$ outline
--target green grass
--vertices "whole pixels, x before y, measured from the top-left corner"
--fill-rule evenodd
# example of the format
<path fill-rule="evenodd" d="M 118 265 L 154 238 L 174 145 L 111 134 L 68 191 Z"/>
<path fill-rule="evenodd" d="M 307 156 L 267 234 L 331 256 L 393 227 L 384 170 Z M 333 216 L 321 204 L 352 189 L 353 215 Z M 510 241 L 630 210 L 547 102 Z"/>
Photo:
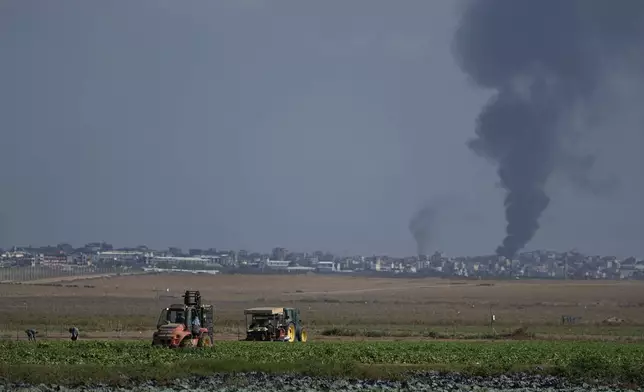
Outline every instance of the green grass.
<path fill-rule="evenodd" d="M 493 331 L 489 326 L 479 326 L 457 325 L 452 327 L 438 326 L 432 326 L 409 328 L 374 325 L 367 328 L 357 328 L 353 326 L 331 326 L 315 331 L 324 336 L 406 338 L 416 337 L 421 338 L 450 339 L 501 339 L 511 337 L 516 337 L 545 340 L 557 340 L 561 339 L 574 340 L 621 340 L 625 341 L 644 340 L 644 327 L 638 326 L 596 326 L 592 325 L 558 326 L 549 326 L 525 324 L 521 328 L 517 325 L 496 325 Z"/>
<path fill-rule="evenodd" d="M 644 382 L 644 345 L 594 342 L 554 342 L 532 341 L 506 342 L 309 342 L 305 344 L 234 342 L 217 342 L 213 349 L 175 350 L 152 348 L 148 342 L 66 342 L 60 341 L 35 343 L 7 341 L 0 343 L 0 376 L 8 380 L 43 383 L 75 384 L 99 381 L 117 384 L 134 380 L 153 379 L 161 381 L 191 374 L 207 374 L 215 372 L 236 372 L 252 370 L 274 372 L 290 372 L 344 376 L 374 377 L 381 376 L 395 378 L 409 371 L 422 369 L 453 370 L 482 375 L 496 374 L 520 370 L 561 375 L 584 379 L 597 379 L 636 383 Z"/>
<path fill-rule="evenodd" d="M 567 326 L 557 325 L 543 325 L 523 323 L 496 324 L 494 331 L 487 325 L 407 325 L 373 324 L 362 326 L 358 325 L 321 323 L 307 325 L 311 333 L 326 336 L 363 337 L 372 338 L 384 337 L 389 338 L 487 339 L 500 338 L 511 334 L 522 326 L 526 328 L 525 338 L 549 339 L 626 340 L 644 340 L 644 325 L 623 325 L 619 326 L 584 324 Z M 73 314 L 53 315 L 29 310 L 0 312 L 0 337 L 26 338 L 23 332 L 28 327 L 37 329 L 41 337 L 50 337 L 66 336 L 67 329 L 72 325 L 78 327 L 83 335 L 88 337 L 95 333 L 112 333 L 115 338 L 122 333 L 148 333 L 155 328 L 157 314 L 129 314 L 116 318 L 111 315 L 94 315 L 90 317 L 82 314 Z M 217 334 L 236 334 L 240 329 L 243 333 L 243 320 L 218 320 L 215 328 Z"/>
<path fill-rule="evenodd" d="M 362 329 L 350 328 L 332 327 L 320 331 L 320 335 L 326 336 L 349 337 L 382 338 L 397 338 L 416 337 L 438 339 L 478 340 L 483 339 L 505 339 L 512 338 L 531 339 L 536 338 L 536 334 L 530 331 L 525 327 L 510 329 L 501 329 L 495 332 L 489 330 L 486 332 L 481 330 L 477 332 L 468 332 L 461 329 L 457 330 L 426 329 L 413 331 L 401 329 Z"/>

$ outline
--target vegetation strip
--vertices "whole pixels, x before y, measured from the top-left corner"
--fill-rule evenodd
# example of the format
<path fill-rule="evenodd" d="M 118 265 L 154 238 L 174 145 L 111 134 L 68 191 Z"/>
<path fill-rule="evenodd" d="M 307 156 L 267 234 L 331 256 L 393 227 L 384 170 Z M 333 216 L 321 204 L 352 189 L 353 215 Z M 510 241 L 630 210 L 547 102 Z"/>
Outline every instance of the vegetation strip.
<path fill-rule="evenodd" d="M 173 350 L 151 347 L 149 342 L 117 342 L 113 341 L 67 342 L 57 341 L 36 343 L 5 341 L 0 344 L 0 374 L 5 380 L 30 382 L 81 383 L 89 381 L 101 381 L 116 382 L 123 379 L 158 380 L 197 374 L 252 371 L 285 372 L 354 377 L 380 377 L 394 378 L 411 371 L 434 369 L 448 371 L 458 371 L 480 375 L 490 375 L 518 371 L 559 375 L 583 379 L 640 383 L 644 381 L 644 345 L 594 342 L 553 342 L 545 341 L 491 342 L 311 342 L 304 344 L 260 342 L 216 342 L 214 348 Z"/>

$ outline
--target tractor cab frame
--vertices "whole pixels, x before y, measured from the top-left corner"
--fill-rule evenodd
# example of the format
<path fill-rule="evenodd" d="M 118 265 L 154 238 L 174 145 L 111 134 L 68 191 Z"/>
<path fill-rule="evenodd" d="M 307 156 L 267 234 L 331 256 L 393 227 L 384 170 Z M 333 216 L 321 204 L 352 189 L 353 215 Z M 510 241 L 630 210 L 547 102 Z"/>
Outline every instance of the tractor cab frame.
<path fill-rule="evenodd" d="M 157 323 L 157 330 L 153 335 L 153 346 L 162 346 L 174 348 L 179 347 L 212 347 L 214 339 L 214 306 L 203 304 L 201 300 L 201 296 L 199 291 L 186 291 L 183 297 L 185 302 L 182 304 L 173 304 L 168 307 L 161 310 Z M 193 328 L 192 323 L 195 318 L 198 318 L 201 326 Z"/>

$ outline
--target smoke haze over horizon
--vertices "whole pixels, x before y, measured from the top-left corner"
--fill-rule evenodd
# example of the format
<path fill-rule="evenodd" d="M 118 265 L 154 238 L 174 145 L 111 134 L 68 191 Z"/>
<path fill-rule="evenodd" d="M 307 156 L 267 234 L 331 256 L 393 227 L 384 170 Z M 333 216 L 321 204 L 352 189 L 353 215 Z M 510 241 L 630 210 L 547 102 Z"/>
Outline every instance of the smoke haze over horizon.
<path fill-rule="evenodd" d="M 485 26 L 490 16 L 473 16 L 483 52 L 505 57 L 480 68 L 479 53 L 472 53 L 463 71 L 453 55 L 452 44 L 465 9 L 450 2 L 414 0 L 398 4 L 383 0 L 301 2 L 292 0 L 276 3 L 260 0 L 99 2 L 95 0 L 40 1 L 8 0 L 0 2 L 0 139 L 0 246 L 105 241 L 121 246 L 229 248 L 267 251 L 276 246 L 305 251 L 328 250 L 338 254 L 414 254 L 418 245 L 409 230 L 410 218 L 429 201 L 447 194 L 454 201 L 441 206 L 429 247 L 457 255 L 490 254 L 504 235 L 504 189 L 498 189 L 496 169 L 467 148 L 480 110 L 504 81 L 493 69 L 500 66 L 512 74 L 513 58 L 525 58 L 527 52 L 504 56 L 503 46 Z M 641 105 L 644 90 L 625 61 L 610 67 L 624 67 L 601 81 L 562 121 L 575 125 L 561 142 L 543 189 L 551 202 L 538 220 L 541 227 L 529 242 L 529 248 L 577 249 L 591 253 L 644 256 L 644 214 L 641 207 L 644 191 L 639 169 L 644 164 Z M 563 84 L 563 103 L 577 102 L 579 82 Z M 536 19 L 522 15 L 526 29 L 534 27 L 542 10 L 530 5 Z M 595 68 L 577 77 L 585 82 L 595 76 Z M 598 47 L 606 47 L 599 30 L 593 36 Z M 621 54 L 630 46 L 626 40 L 612 52 Z M 573 39 L 558 40 L 563 49 L 575 43 Z M 517 78 L 515 86 L 529 84 L 530 79 Z M 560 27 L 566 14 L 550 22 Z M 596 59 L 591 50 L 581 58 Z"/>

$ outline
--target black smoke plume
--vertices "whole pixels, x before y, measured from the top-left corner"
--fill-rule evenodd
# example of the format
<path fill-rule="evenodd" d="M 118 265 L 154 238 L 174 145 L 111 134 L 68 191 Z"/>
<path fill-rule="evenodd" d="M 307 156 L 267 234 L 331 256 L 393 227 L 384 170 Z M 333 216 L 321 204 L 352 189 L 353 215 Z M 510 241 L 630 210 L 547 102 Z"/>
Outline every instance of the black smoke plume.
<path fill-rule="evenodd" d="M 617 64 L 632 66 L 630 70 L 640 77 L 644 71 L 644 34 L 644 0 L 479 0 L 467 2 L 454 41 L 455 56 L 460 66 L 476 85 L 493 90 L 495 94 L 482 110 L 476 121 L 476 138 L 468 142 L 471 149 L 496 163 L 501 182 L 507 193 L 504 202 L 507 225 L 505 238 L 496 253 L 511 258 L 532 239 L 539 227 L 539 219 L 551 200 L 545 192 L 546 183 L 566 152 L 562 142 L 566 130 L 561 124 L 574 110 L 587 104 Z M 578 184 L 592 188 L 581 178 L 576 178 Z"/>

